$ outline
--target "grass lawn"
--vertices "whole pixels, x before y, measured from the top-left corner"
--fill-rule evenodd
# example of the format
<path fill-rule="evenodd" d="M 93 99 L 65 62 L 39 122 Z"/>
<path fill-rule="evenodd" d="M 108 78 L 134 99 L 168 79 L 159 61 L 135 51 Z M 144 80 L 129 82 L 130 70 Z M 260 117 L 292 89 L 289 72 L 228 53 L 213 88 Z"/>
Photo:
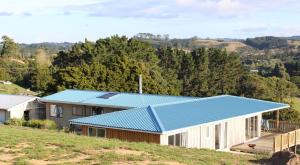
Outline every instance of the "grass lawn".
<path fill-rule="evenodd" d="M 254 164 L 258 162 L 258 160 L 263 158 L 263 156 L 240 155 L 222 152 L 218 152 L 210 150 L 188 149 L 175 147 L 161 146 L 153 144 L 124 142 L 116 140 L 111 140 L 99 138 L 94 138 L 69 134 L 61 132 L 28 128 L 20 127 L 15 127 L 0 125 L 0 164 L 69 164 L 153 164 L 171 164 L 175 165 L 188 164 Z"/>
<path fill-rule="evenodd" d="M 33 95 L 37 95 L 37 93 L 31 91 L 27 91 L 27 90 L 15 84 L 0 84 L 0 94 L 24 94 Z"/>

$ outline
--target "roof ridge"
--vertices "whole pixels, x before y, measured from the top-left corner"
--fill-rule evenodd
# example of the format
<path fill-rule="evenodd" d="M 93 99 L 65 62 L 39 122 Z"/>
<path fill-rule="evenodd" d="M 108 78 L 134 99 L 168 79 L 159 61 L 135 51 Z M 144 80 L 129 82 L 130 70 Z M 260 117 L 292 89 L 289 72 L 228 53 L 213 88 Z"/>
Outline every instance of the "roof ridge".
<path fill-rule="evenodd" d="M 88 90 L 74 89 L 65 89 L 64 91 L 68 90 L 70 91 L 74 90 L 72 91 L 79 91 L 94 92 L 114 92 L 122 94 L 130 94 L 144 96 L 142 95 L 146 96 L 144 95 L 148 96 L 146 95 L 151 96 L 161 96 L 170 97 L 174 97 L 189 98 L 197 98 L 199 97 L 187 96 L 178 96 L 174 95 L 158 94 L 152 94 L 144 93 L 142 94 L 130 92 L 126 92 L 110 91 L 104 91 L 94 90 L 86 89 Z"/>
<path fill-rule="evenodd" d="M 154 117 L 154 119 L 161 132 L 165 131 L 165 129 L 159 117 L 155 111 L 154 107 L 153 109 L 151 105 L 147 107 Z"/>
<path fill-rule="evenodd" d="M 228 96 L 230 95 L 219 95 L 217 96 L 203 97 L 204 98 L 193 99 L 189 100 L 177 101 L 166 103 L 152 105 L 153 107 L 157 107 L 169 105 L 181 104 L 184 103 L 195 102 L 197 101 L 210 99 L 222 97 Z"/>

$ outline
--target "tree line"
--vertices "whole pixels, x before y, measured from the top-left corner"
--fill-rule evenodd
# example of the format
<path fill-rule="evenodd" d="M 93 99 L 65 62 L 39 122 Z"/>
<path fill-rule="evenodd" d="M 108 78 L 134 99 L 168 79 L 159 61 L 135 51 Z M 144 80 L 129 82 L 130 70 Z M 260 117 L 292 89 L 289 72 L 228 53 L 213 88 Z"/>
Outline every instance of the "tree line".
<path fill-rule="evenodd" d="M 266 76 L 250 73 L 244 66 L 240 58 L 239 54 L 226 52 L 226 50 L 214 48 L 198 48 L 191 51 L 187 51 L 166 45 L 155 48 L 149 43 L 141 41 L 135 38 L 128 38 L 124 36 L 113 36 L 108 38 L 100 39 L 94 42 L 86 40 L 82 43 L 77 43 L 72 46 L 70 50 L 64 51 L 60 51 L 56 56 L 50 56 L 42 49 L 37 49 L 35 55 L 29 59 L 25 59 L 24 71 L 20 75 L 19 83 L 45 95 L 66 89 L 87 89 L 108 91 L 131 92 L 138 92 L 138 82 L 139 74 L 143 76 L 143 93 L 178 95 L 204 97 L 225 94 L 237 95 L 275 101 L 285 101 L 285 98 L 291 97 L 295 95 L 297 90 L 297 86 L 291 82 L 286 74 L 283 65 L 277 66 L 272 76 Z M 1 66 L 8 69 L 4 72 L 9 76 L 5 79 L 11 79 L 15 76 L 13 70 L 13 66 Z M 1 60 L 12 58 L 11 53 L 1 53 Z M 3 46 L 2 52 L 11 52 L 14 46 Z M 289 111 L 284 117 L 297 116 L 294 111 Z M 3 45 L 12 44 L 3 40 Z"/>

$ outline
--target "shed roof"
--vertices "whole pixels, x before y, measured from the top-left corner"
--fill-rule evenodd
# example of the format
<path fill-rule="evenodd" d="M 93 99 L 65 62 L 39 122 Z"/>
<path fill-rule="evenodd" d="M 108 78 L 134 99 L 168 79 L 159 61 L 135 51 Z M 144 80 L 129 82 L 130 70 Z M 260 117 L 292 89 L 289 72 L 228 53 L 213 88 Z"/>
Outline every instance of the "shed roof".
<path fill-rule="evenodd" d="M 4 94 L 0 94 L 0 109 L 4 109 L 6 110 L 11 108 L 22 103 L 29 101 L 35 98 L 37 98 L 32 96 L 15 95 Z"/>
<path fill-rule="evenodd" d="M 78 90 L 64 90 L 66 91 L 59 92 L 55 94 L 47 96 L 42 98 L 41 101 L 48 102 L 68 103 L 72 104 L 89 105 L 99 106 L 118 107 L 125 107 L 130 108 L 141 107 L 145 107 L 150 105 L 154 105 L 158 104 L 176 102 L 185 101 L 189 100 L 196 99 L 195 97 L 170 96 L 164 95 L 142 94 L 135 93 L 107 92 L 100 91 Z"/>
<path fill-rule="evenodd" d="M 71 123 L 76 124 L 92 125 L 96 126 L 132 130 L 137 130 L 160 133 L 164 132 L 212 122 L 248 115 L 282 109 L 290 107 L 286 104 L 273 102 L 227 95 L 221 95 L 223 96 L 218 96 L 185 101 L 185 102 L 163 104 L 150 106 L 142 108 L 136 108 L 123 111 L 109 113 L 105 114 L 70 120 Z"/>

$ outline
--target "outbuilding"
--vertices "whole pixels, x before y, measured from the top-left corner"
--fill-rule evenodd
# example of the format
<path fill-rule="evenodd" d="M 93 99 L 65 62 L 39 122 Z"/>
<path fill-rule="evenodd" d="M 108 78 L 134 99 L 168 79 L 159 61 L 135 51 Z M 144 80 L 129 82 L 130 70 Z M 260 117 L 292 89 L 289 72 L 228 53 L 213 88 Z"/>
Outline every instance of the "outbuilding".
<path fill-rule="evenodd" d="M 45 118 L 45 106 L 38 101 L 36 97 L 32 96 L 14 95 L 4 94 L 0 94 L 0 123 L 2 123 L 12 118 L 23 118 L 27 120 L 32 119 L 40 119 Z"/>

